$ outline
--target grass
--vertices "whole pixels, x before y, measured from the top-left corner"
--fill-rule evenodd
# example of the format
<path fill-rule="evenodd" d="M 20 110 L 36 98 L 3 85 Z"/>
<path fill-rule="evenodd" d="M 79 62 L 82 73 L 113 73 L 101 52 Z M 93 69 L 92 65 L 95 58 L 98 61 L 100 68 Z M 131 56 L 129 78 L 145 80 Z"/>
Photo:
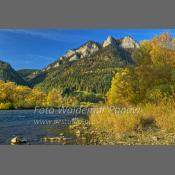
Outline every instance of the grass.
<path fill-rule="evenodd" d="M 102 112 L 98 113 L 94 113 L 90 114 L 89 120 L 90 120 L 91 125 L 98 129 L 102 130 L 106 130 L 117 133 L 124 133 L 132 131 L 136 129 L 140 121 L 138 114 L 119 113 L 112 112 L 111 110 L 106 109 Z"/>
<path fill-rule="evenodd" d="M 168 132 L 175 132 L 175 103 L 173 102 L 169 102 L 165 103 L 159 103 L 158 105 L 148 104 L 143 107 L 142 108 L 142 112 L 141 114 L 142 118 L 146 119 L 150 119 L 154 121 L 156 127 L 160 129 L 160 130 L 164 130 Z"/>
<path fill-rule="evenodd" d="M 118 144 L 127 145 L 144 145 L 142 144 L 151 145 L 166 145 L 175 144 L 175 102 L 167 102 L 165 103 L 163 102 L 158 104 L 148 104 L 137 106 L 141 109 L 136 113 L 132 113 L 126 112 L 116 113 L 112 110 L 106 109 L 102 112 L 98 113 L 91 113 L 89 117 L 89 124 L 83 122 L 83 120 L 79 120 L 72 124 L 70 128 L 76 132 L 74 133 L 79 133 L 78 138 L 86 138 L 86 144 L 95 144 L 100 145 L 98 144 L 107 145 L 109 144 L 114 145 Z"/>

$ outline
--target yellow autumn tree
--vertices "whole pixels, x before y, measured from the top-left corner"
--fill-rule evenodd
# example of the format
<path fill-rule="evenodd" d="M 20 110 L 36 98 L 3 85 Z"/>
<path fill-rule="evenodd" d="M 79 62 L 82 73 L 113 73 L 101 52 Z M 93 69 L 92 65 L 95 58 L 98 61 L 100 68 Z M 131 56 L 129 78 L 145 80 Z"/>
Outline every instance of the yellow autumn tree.
<path fill-rule="evenodd" d="M 152 40 L 146 41 L 142 41 L 140 44 L 140 48 L 135 51 L 133 55 L 133 58 L 136 64 L 140 66 L 143 65 L 161 64 L 163 65 L 167 64 L 172 66 L 175 67 L 175 41 L 170 34 L 166 33 L 163 33 L 159 36 L 155 36 Z"/>
<path fill-rule="evenodd" d="M 19 108 L 33 108 L 36 106 L 42 106 L 45 104 L 46 98 L 46 93 L 43 92 L 36 88 L 32 89 L 26 86 L 23 86 L 17 85 L 13 82 L 8 82 L 0 81 L 0 109 Z"/>
<path fill-rule="evenodd" d="M 107 94 L 107 100 L 108 104 L 113 105 L 127 105 L 131 103 L 136 103 L 138 100 L 138 93 L 139 93 L 138 89 L 137 82 L 136 78 L 132 69 L 126 68 L 122 70 L 121 70 L 115 74 L 115 75 L 112 80 L 111 87 L 108 93 Z"/>
<path fill-rule="evenodd" d="M 168 98 L 175 98 L 175 48 L 171 47 L 174 43 L 173 39 L 168 33 L 164 33 L 159 36 L 154 37 L 151 41 L 144 41 L 140 44 L 140 48 L 136 49 L 133 55 L 133 60 L 135 61 L 135 65 L 131 68 L 126 68 L 120 71 L 116 74 L 112 80 L 111 87 L 107 95 L 107 100 L 109 104 L 120 104 L 124 105 L 141 103 L 145 103 L 149 102 L 156 103 L 163 99 Z"/>
<path fill-rule="evenodd" d="M 152 58 L 153 63 L 162 64 L 168 64 L 174 67 L 175 65 L 175 47 L 174 42 L 172 36 L 168 33 L 164 33 L 159 36 L 153 38 L 150 43 L 152 48 L 150 52 L 151 60 Z"/>
<path fill-rule="evenodd" d="M 15 106 L 15 108 L 26 108 L 28 107 L 26 101 L 29 95 L 30 97 L 31 93 L 31 89 L 29 87 L 23 86 L 15 86 L 14 93 L 12 94 L 13 102 Z"/>
<path fill-rule="evenodd" d="M 27 96 L 26 102 L 29 108 L 31 108 L 37 106 L 45 106 L 46 104 L 47 99 L 45 98 L 47 97 L 46 93 L 43 92 L 36 88 L 32 89 L 29 96 Z"/>
<path fill-rule="evenodd" d="M 8 82 L 5 83 L 4 81 L 0 81 L 0 109 L 6 109 L 13 108 L 13 101 L 12 94 L 14 94 L 15 84 L 16 83 Z"/>
<path fill-rule="evenodd" d="M 50 106 L 55 107 L 62 106 L 63 102 L 63 98 L 61 94 L 58 90 L 54 89 L 50 90 L 47 96 L 47 105 Z"/>

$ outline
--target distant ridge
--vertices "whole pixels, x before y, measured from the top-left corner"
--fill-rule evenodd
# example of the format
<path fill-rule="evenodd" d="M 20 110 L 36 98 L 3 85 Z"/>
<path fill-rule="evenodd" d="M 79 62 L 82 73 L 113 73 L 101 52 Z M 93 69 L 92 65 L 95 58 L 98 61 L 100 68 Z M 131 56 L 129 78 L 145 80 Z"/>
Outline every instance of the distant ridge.
<path fill-rule="evenodd" d="M 5 62 L 0 60 L 0 80 L 7 81 L 11 81 L 16 83 L 20 85 L 28 85 L 28 83 L 14 70 L 11 66 L 11 65 Z"/>
<path fill-rule="evenodd" d="M 27 81 L 29 81 L 34 78 L 40 73 L 41 73 L 41 70 L 37 69 L 19 69 L 21 70 L 17 70 L 17 72 L 21 77 Z"/>

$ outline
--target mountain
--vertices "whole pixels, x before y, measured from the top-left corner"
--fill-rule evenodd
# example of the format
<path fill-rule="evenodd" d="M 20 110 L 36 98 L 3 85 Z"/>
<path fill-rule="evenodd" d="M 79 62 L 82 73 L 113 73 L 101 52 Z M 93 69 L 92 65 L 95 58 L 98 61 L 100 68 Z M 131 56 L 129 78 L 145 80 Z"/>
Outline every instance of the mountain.
<path fill-rule="evenodd" d="M 11 81 L 16 83 L 20 85 L 28 85 L 26 81 L 10 66 L 11 65 L 5 62 L 0 60 L 0 80 L 7 81 Z"/>
<path fill-rule="evenodd" d="M 111 45 L 115 47 L 119 47 L 125 49 L 134 49 L 139 48 L 139 44 L 132 38 L 133 37 L 127 36 L 121 39 L 117 40 L 111 36 L 107 36 L 109 37 L 104 41 L 102 45 L 103 47 L 107 47 L 107 46 Z"/>
<path fill-rule="evenodd" d="M 118 45 L 119 45 L 119 41 L 118 41 L 114 38 L 112 36 L 108 36 L 108 38 L 102 43 L 102 47 L 106 47 L 110 45 L 110 46 L 114 46 L 114 47 Z"/>
<path fill-rule="evenodd" d="M 139 48 L 139 44 L 133 39 L 129 36 L 125 36 L 127 37 L 122 38 L 120 42 L 120 47 L 126 49 L 135 49 Z"/>
<path fill-rule="evenodd" d="M 69 62 L 73 62 L 78 60 L 82 58 L 91 56 L 91 55 L 99 50 L 100 50 L 101 46 L 101 45 L 96 42 L 90 41 L 89 41 L 80 47 L 79 48 L 70 50 L 66 52 L 67 53 L 58 59 L 60 60 L 57 60 L 53 63 L 47 66 L 44 70 L 45 71 L 49 70 L 50 69 L 58 67 L 62 64 Z"/>
<path fill-rule="evenodd" d="M 32 79 L 34 79 L 37 75 L 41 73 L 41 70 L 35 69 L 19 69 L 21 70 L 17 70 L 17 72 L 24 80 L 29 81 Z"/>
<path fill-rule="evenodd" d="M 78 48 L 77 49 L 73 49 L 66 52 L 65 55 L 62 56 L 57 60 L 43 69 L 44 72 L 54 68 L 58 67 L 63 64 L 70 62 L 78 61 L 79 60 L 86 57 L 87 58 L 92 56 L 93 54 L 106 47 L 111 46 L 118 48 L 125 49 L 135 49 L 139 47 L 139 45 L 132 37 L 128 36 L 125 37 L 121 39 L 116 39 L 111 36 L 108 36 L 106 40 L 101 44 L 93 41 L 89 41 L 84 44 Z"/>
<path fill-rule="evenodd" d="M 57 88 L 61 89 L 67 93 L 74 91 L 84 91 L 97 93 L 104 94 L 109 90 L 112 77 L 117 71 L 119 69 L 129 64 L 133 64 L 132 57 L 132 52 L 140 46 L 135 40 L 128 36 L 121 39 L 116 39 L 110 36 L 101 44 L 97 43 L 98 42 L 89 41 L 83 45 L 76 49 L 69 50 L 68 52 L 53 63 L 49 65 L 39 74 L 34 78 L 31 81 L 34 86 L 36 85 L 39 86 L 45 90 L 51 89 L 53 88 Z"/>

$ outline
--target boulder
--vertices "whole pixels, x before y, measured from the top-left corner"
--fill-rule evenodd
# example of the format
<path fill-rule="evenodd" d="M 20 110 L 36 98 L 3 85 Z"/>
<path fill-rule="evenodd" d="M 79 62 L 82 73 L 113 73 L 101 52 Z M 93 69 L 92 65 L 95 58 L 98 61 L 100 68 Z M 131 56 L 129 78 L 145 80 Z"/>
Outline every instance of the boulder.
<path fill-rule="evenodd" d="M 27 139 L 23 137 L 15 136 L 15 137 L 11 139 L 11 144 L 20 144 L 27 143 Z"/>

